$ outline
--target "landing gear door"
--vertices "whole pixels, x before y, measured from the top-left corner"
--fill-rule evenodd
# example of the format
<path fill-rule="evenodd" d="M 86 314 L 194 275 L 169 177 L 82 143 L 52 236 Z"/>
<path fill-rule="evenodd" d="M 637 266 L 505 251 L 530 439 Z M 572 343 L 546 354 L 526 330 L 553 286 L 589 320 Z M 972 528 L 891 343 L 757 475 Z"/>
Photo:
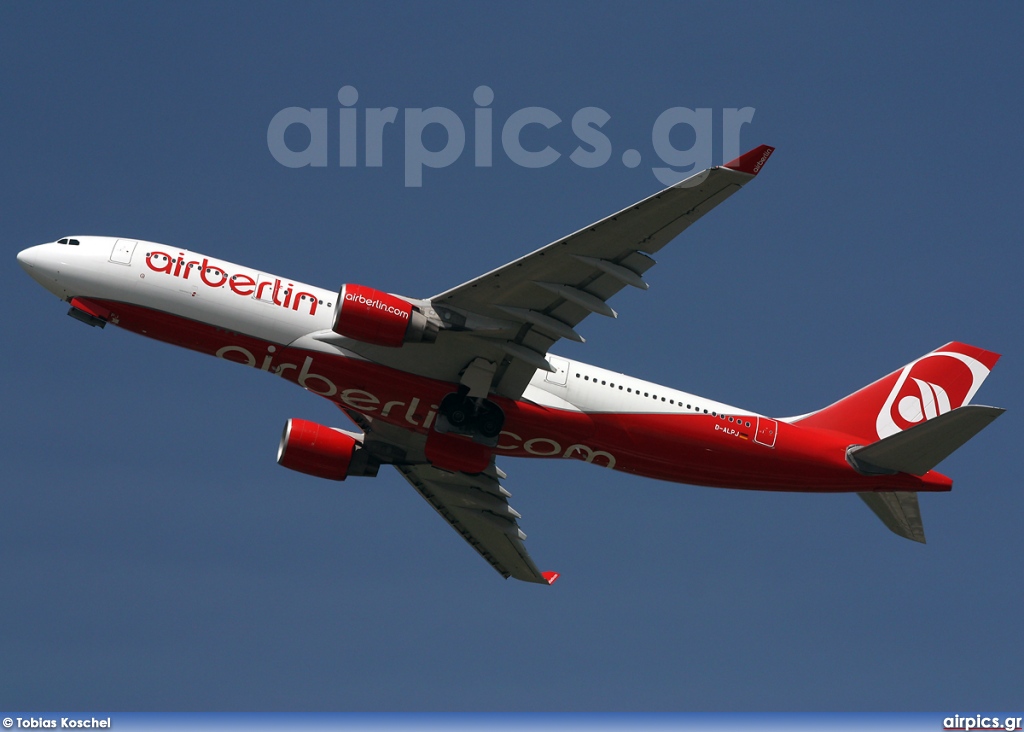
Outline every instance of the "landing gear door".
<path fill-rule="evenodd" d="M 555 372 L 549 372 L 546 374 L 545 381 L 552 384 L 565 386 L 567 382 L 567 376 L 569 365 L 568 361 L 559 357 L 549 356 L 548 359 L 549 363 L 555 368 Z"/>

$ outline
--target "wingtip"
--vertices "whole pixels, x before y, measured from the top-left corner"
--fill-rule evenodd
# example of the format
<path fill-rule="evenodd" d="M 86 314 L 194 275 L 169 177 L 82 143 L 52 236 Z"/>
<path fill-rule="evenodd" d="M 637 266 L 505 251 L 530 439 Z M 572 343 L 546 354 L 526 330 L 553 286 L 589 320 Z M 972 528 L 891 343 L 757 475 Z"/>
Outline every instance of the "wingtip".
<path fill-rule="evenodd" d="M 560 577 L 560 573 L 556 572 L 546 571 L 541 573 L 542 577 L 547 581 L 548 585 L 553 585 L 556 580 Z"/>
<path fill-rule="evenodd" d="M 772 154 L 776 148 L 766 145 L 760 145 L 735 159 L 723 165 L 722 167 L 756 176 Z"/>

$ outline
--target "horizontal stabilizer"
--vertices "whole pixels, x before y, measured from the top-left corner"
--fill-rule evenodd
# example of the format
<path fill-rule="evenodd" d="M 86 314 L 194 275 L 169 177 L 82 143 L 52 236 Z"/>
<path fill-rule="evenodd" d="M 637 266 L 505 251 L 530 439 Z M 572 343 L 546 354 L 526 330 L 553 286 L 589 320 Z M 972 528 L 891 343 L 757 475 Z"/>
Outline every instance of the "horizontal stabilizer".
<path fill-rule="evenodd" d="M 898 535 L 922 543 L 926 543 L 922 521 L 916 492 L 862 492 L 857 494 L 885 524 L 892 531 Z"/>
<path fill-rule="evenodd" d="M 899 472 L 920 476 L 928 472 L 1004 412 L 1002 408 L 974 405 L 967 405 L 942 414 L 869 445 L 853 447 L 848 450 L 848 459 L 855 469 L 866 474 L 881 474 Z"/>

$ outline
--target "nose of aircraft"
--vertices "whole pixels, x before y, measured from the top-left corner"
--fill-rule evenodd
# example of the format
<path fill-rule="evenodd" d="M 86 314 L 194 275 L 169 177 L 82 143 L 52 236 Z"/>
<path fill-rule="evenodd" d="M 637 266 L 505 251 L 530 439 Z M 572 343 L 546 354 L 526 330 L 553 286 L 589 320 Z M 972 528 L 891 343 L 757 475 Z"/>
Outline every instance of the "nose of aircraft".
<path fill-rule="evenodd" d="M 18 263 L 27 271 L 36 266 L 37 266 L 39 257 L 39 245 L 22 250 L 17 255 Z"/>
<path fill-rule="evenodd" d="M 43 244 L 24 249 L 17 254 L 18 263 L 34 280 L 52 292 L 56 292 L 59 263 L 59 258 L 54 256 L 54 244 Z"/>

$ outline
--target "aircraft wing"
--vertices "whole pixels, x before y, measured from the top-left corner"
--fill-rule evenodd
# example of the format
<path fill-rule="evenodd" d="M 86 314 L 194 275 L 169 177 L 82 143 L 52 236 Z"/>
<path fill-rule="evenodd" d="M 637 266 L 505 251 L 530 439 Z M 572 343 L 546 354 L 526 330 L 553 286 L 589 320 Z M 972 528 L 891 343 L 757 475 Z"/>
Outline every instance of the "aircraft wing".
<path fill-rule="evenodd" d="M 553 371 L 544 356 L 558 338 L 583 340 L 574 327 L 593 312 L 612 317 L 617 315 L 606 302 L 627 285 L 647 289 L 642 275 L 656 263 L 651 257 L 686 228 L 739 189 L 759 172 L 775 148 L 763 145 L 724 165 L 700 172 L 633 205 L 501 267 L 431 298 L 431 304 L 443 319 L 463 326 L 473 342 L 459 344 L 465 364 L 475 355 L 497 364 L 493 384 L 498 393 L 517 399 L 539 367 Z M 483 327 L 473 327 L 473 316 L 482 316 Z M 487 328 L 487 321 L 508 324 L 504 327 Z"/>
<path fill-rule="evenodd" d="M 552 584 L 559 575 L 553 572 L 541 572 L 533 562 L 523 543 L 526 536 L 517 523 L 521 515 L 508 505 L 510 494 L 500 483 L 507 476 L 495 464 L 493 458 L 485 471 L 475 475 L 438 469 L 427 462 L 424 453 L 425 436 L 375 420 L 352 410 L 342 409 L 365 432 L 364 447 L 385 462 L 390 462 L 429 504 L 492 566 L 506 578 L 512 577 L 528 582 Z"/>
<path fill-rule="evenodd" d="M 488 469 L 482 473 L 473 475 L 445 471 L 428 464 L 404 465 L 395 464 L 396 468 L 427 502 L 496 570 L 506 578 L 512 577 L 528 582 L 551 584 L 558 577 L 557 573 L 541 572 L 533 562 L 523 543 L 526 536 L 517 523 L 520 514 L 510 507 L 507 500 L 510 495 L 499 483 L 505 476 L 492 461 Z"/>
<path fill-rule="evenodd" d="M 627 285 L 647 289 L 642 275 L 656 263 L 651 256 L 693 223 L 755 177 L 775 149 L 763 144 L 723 166 L 707 169 L 572 234 L 472 280 L 421 302 L 445 325 L 434 343 L 409 343 L 398 349 L 344 339 L 344 348 L 370 360 L 412 374 L 457 383 L 474 361 L 491 379 L 483 393 L 491 391 L 512 399 L 520 398 L 537 369 L 553 370 L 545 355 L 559 338 L 583 341 L 575 328 L 591 312 L 616 317 L 607 301 Z M 340 339 L 332 330 L 311 334 L 314 339 L 334 343 Z"/>

